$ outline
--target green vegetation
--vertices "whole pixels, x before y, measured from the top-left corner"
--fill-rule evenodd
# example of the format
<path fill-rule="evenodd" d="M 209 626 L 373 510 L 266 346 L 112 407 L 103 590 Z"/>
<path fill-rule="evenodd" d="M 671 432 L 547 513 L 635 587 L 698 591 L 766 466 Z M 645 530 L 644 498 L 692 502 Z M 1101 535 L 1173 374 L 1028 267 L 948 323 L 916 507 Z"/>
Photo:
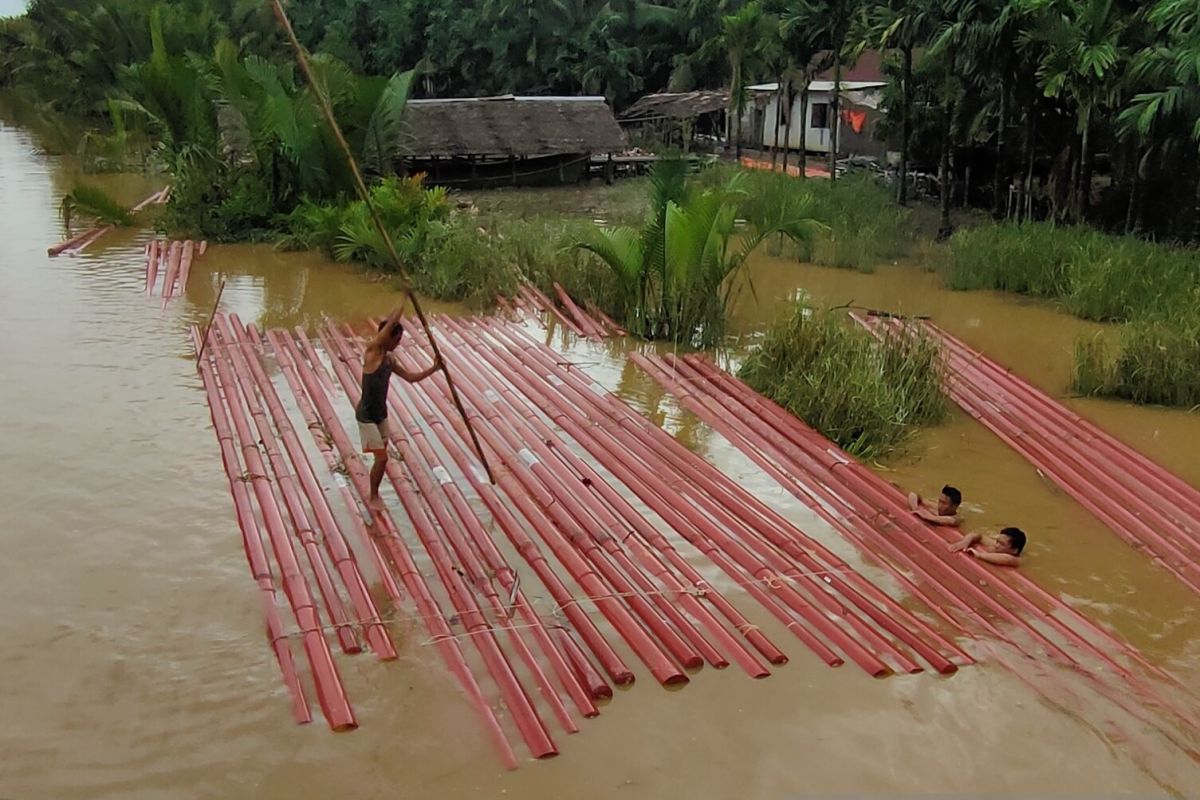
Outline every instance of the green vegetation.
<path fill-rule="evenodd" d="M 1101 321 L 1125 321 L 1168 308 L 1190 304 L 1190 295 L 1200 284 L 1200 253 L 1150 243 L 1128 237 L 1109 236 L 1087 228 L 1059 226 L 1048 223 L 1028 223 L 1017 225 L 988 225 L 957 232 L 948 243 L 941 268 L 948 287 L 961 290 L 994 289 L 1063 301 L 1064 308 L 1080 318 Z"/>
<path fill-rule="evenodd" d="M 742 209 L 748 217 L 768 222 L 802 214 L 807 214 L 825 223 L 826 228 L 810 239 L 773 243 L 774 253 L 828 266 L 850 268 L 870 273 L 881 262 L 898 258 L 908 253 L 915 240 L 913 223 L 909 211 L 895 204 L 886 190 L 867 177 L 853 176 L 835 184 L 825 180 L 801 180 L 778 173 L 750 170 L 746 182 L 747 200 Z M 725 168 L 711 171 L 718 179 L 727 173 Z"/>
<path fill-rule="evenodd" d="M 78 185 L 63 197 L 60 207 L 60 211 L 65 227 L 70 228 L 71 220 L 79 214 L 94 219 L 97 223 L 105 225 L 126 226 L 132 223 L 133 217 L 131 210 L 117 202 L 101 189 L 87 185 Z"/>
<path fill-rule="evenodd" d="M 720 340 L 734 282 L 729 279 L 741 269 L 749 255 L 768 238 L 777 234 L 797 242 L 808 242 L 820 226 L 799 202 L 772 211 L 768 217 L 749 215 L 738 241 L 734 242 L 736 222 L 752 196 L 746 189 L 751 177 L 744 171 L 736 173 L 724 186 L 702 189 L 686 180 L 686 165 L 681 161 L 661 161 L 652 172 L 650 209 L 642 228 L 596 226 L 585 230 L 576 242 L 577 246 L 596 255 L 611 271 L 616 284 L 625 325 L 632 332 L 652 339 L 667 339 L 688 345 L 712 346 Z"/>
<path fill-rule="evenodd" d="M 1125 325 L 1118 331 L 1116 345 L 1110 345 L 1102 336 L 1082 340 L 1076 343 L 1074 388 L 1085 394 L 1116 397 L 1138 402 L 1190 408 L 1200 407 L 1200 326 L 1200 313 L 1154 316 Z"/>
<path fill-rule="evenodd" d="M 937 345 L 927 338 L 890 337 L 878 342 L 872 334 L 848 323 L 843 314 L 830 310 L 817 310 L 801 303 L 790 319 L 777 323 L 739 369 L 739 376 L 755 389 L 782 405 L 850 453 L 867 460 L 880 457 L 900 447 L 917 426 L 940 421 L 947 412 L 948 405 L 940 386 L 944 368 Z"/>

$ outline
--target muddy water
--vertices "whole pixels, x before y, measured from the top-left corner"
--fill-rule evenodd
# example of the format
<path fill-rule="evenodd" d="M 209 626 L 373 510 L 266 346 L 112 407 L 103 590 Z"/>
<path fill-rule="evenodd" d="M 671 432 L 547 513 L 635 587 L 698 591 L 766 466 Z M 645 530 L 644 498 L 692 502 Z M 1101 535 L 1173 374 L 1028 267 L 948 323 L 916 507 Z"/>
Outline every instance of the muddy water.
<path fill-rule="evenodd" d="M 1163 794 L 1165 786 L 1200 786 L 1196 765 L 1149 734 L 1141 758 L 1101 737 L 1092 724 L 1044 703 L 1004 670 L 979 665 L 948 679 L 922 675 L 870 680 L 850 667 L 827 669 L 783 632 L 763 626 L 794 658 L 766 681 L 751 681 L 738 672 L 704 670 L 684 691 L 664 692 L 643 674 L 574 737 L 558 736 L 563 756 L 503 774 L 476 722 L 414 624 L 402 616 L 394 622 L 402 659 L 385 667 L 365 657 L 340 660 L 362 729 L 333 736 L 320 724 L 296 727 L 267 646 L 185 333 L 186 324 L 203 320 L 224 277 L 226 308 L 266 325 L 311 324 L 322 316 L 353 317 L 386 309 L 394 300 L 387 287 L 319 259 L 257 247 L 215 247 L 196 264 L 187 295 L 165 311 L 142 295 L 141 232 L 116 233 L 82 257 L 47 259 L 44 247 L 62 237 L 54 209 L 72 179 L 65 165 L 38 154 L 28 133 L 0 124 L 0 393 L 5 458 L 0 463 L 0 494 L 7 521 L 0 532 L 0 798 L 323 798 L 398 793 L 405 797 L 764 798 L 931 793 Z M 972 525 L 1017 521 L 1034 533 L 1032 568 L 1167 664 L 1194 671 L 1195 607 L 981 431 L 957 420 L 929 435 L 893 473 L 902 482 L 932 489 L 949 475 L 966 489 Z M 864 278 L 765 261 L 756 267 L 779 295 L 803 284 L 820 298 L 894 305 L 899 295 L 928 305 L 948 327 L 1044 384 L 1062 373 L 1041 364 L 1068 343 L 1062 317 L 986 296 L 942 296 L 921 274 L 906 272 Z M 607 344 L 573 347 L 605 381 L 797 520 L 805 516 L 711 432 L 678 412 Z M 1124 435 L 1195 479 L 1182 448 L 1193 421 L 1152 411 L 1090 409 Z M 127 201 L 144 196 L 154 182 L 126 177 L 104 182 Z M 776 309 L 746 310 L 744 331 Z"/>

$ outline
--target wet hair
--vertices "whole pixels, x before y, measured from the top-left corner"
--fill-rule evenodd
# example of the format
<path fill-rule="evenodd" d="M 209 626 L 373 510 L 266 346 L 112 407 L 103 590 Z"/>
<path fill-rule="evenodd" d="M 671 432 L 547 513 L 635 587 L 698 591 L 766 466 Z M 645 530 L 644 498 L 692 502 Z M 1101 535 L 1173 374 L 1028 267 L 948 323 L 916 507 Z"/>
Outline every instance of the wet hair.
<path fill-rule="evenodd" d="M 1011 543 L 1015 551 L 1016 555 L 1020 555 L 1027 542 L 1026 534 L 1020 529 L 1015 527 L 1007 527 L 1002 529 L 999 533 L 1007 537 Z"/>
<path fill-rule="evenodd" d="M 399 323 L 395 323 L 392 327 L 390 334 L 392 337 L 402 336 L 403 332 L 403 326 Z M 384 320 L 378 323 L 377 330 L 381 332 L 383 331 L 388 321 Z"/>
<path fill-rule="evenodd" d="M 957 506 L 961 504 L 962 498 L 960 490 L 950 485 L 947 485 L 942 488 L 941 493 L 949 499 L 953 505 Z"/>

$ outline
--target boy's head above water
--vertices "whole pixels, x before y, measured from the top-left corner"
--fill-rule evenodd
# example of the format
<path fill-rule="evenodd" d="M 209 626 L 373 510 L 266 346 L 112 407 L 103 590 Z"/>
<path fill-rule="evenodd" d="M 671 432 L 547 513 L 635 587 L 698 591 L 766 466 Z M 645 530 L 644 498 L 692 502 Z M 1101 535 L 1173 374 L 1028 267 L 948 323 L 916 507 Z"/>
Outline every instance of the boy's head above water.
<path fill-rule="evenodd" d="M 1020 556 L 1026 544 L 1027 539 L 1026 535 L 1021 529 L 1014 527 L 1005 527 L 997 535 L 995 541 L 997 552 L 1004 552 L 1016 556 Z"/>
<path fill-rule="evenodd" d="M 961 492 L 956 488 L 950 485 L 947 485 L 942 488 L 941 493 L 938 499 L 938 514 L 945 516 L 954 516 L 956 513 L 962 500 Z"/>

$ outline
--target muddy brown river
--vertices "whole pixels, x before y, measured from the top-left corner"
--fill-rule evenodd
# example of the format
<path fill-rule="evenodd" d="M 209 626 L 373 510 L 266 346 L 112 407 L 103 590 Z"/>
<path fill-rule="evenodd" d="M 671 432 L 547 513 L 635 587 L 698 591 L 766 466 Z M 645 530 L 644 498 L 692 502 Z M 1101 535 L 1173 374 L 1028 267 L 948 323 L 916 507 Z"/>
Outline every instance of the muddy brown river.
<path fill-rule="evenodd" d="M 386 665 L 365 656 L 338 660 L 362 728 L 348 735 L 291 723 L 287 695 L 268 647 L 185 327 L 206 317 L 221 277 L 228 280 L 223 307 L 263 326 L 316 323 L 323 315 L 347 319 L 385 311 L 397 298 L 387 287 L 318 257 L 255 246 L 217 246 L 195 264 L 186 296 L 166 309 L 143 294 L 143 231 L 117 231 L 79 257 L 46 258 L 45 248 L 63 237 L 57 203 L 76 177 L 66 161 L 42 155 L 29 132 L 0 122 L 0 400 L 4 452 L 0 475 L 0 798 L 133 799 L 410 797 L 625 798 L 775 798 L 918 795 L 1193 795 L 1200 791 L 1200 765 L 1149 730 L 1127 743 L 1106 735 L 1097 720 L 1050 705 L 1012 674 L 985 662 L 947 678 L 924 674 L 871 680 L 851 667 L 831 670 L 781 635 L 792 662 L 753 682 L 735 669 L 702 671 L 681 691 L 667 691 L 644 679 L 623 690 L 574 736 L 558 736 L 562 756 L 503 772 L 473 714 L 405 608 L 391 624 L 402 657 Z M 1029 574 L 1193 686 L 1200 677 L 1200 605 L 1194 595 L 1123 543 L 984 429 L 957 412 L 948 423 L 923 433 L 902 459 L 876 467 L 890 480 L 931 493 L 948 480 L 965 490 L 965 516 L 973 529 L 1018 524 L 1031 534 Z M 1039 304 L 987 293 L 949 293 L 932 276 L 911 266 L 885 267 L 873 276 L 804 266 L 763 255 L 752 267 L 760 301 L 738 306 L 732 329 L 747 342 L 804 289 L 820 302 L 858 304 L 932 315 L 941 325 L 1058 396 L 1066 395 L 1071 348 L 1078 335 L 1098 329 Z M 852 550 L 718 436 L 678 409 L 625 361 L 617 345 L 567 345 L 594 375 L 859 566 Z M 1200 414 L 1071 399 L 1071 407 L 1200 486 Z M 158 186 L 138 176 L 104 177 L 105 186 L 131 203 Z"/>

